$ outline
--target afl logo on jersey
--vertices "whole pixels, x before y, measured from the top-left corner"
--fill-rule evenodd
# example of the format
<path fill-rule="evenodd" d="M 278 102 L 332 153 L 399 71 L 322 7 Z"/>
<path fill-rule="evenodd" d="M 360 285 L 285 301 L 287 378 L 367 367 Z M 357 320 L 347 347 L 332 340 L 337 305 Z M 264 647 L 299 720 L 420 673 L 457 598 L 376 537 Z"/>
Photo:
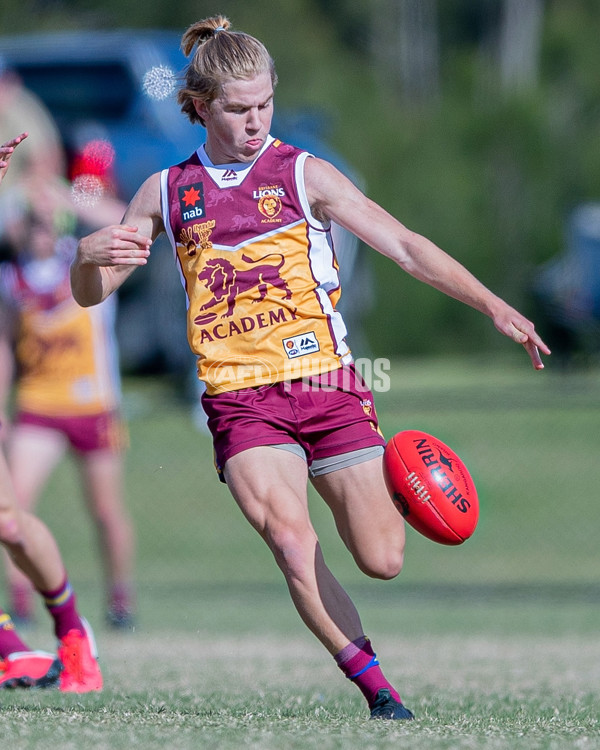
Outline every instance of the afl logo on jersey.
<path fill-rule="evenodd" d="M 291 359 L 320 351 L 319 343 L 314 331 L 313 331 L 281 340 L 288 358 Z"/>
<path fill-rule="evenodd" d="M 205 217 L 204 186 L 202 182 L 179 187 L 178 190 L 179 204 L 183 223 L 185 223 Z"/>

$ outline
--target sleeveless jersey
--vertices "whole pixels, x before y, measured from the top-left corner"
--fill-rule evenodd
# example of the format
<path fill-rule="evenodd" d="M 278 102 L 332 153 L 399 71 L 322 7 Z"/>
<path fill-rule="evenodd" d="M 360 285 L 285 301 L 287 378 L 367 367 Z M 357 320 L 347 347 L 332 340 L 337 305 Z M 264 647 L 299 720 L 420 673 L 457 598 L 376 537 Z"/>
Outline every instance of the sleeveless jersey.
<path fill-rule="evenodd" d="M 116 339 L 114 333 L 114 301 L 89 308 L 81 308 L 72 297 L 69 279 L 70 257 L 55 256 L 43 260 L 35 260 L 23 263 L 6 263 L 0 266 L 0 295 L 15 313 L 17 322 L 15 355 L 17 364 L 16 409 L 46 416 L 84 416 L 111 410 L 118 406 L 120 399 L 120 383 Z"/>
<path fill-rule="evenodd" d="M 338 270 L 329 227 L 312 217 L 304 188 L 303 167 L 308 153 L 269 137 L 257 158 L 250 164 L 212 165 L 202 146 L 188 160 L 161 172 L 161 196 L 164 225 L 171 242 L 187 297 L 189 345 L 198 357 L 198 376 L 205 381 L 209 395 L 327 372 L 351 361 L 344 322 L 335 307 L 340 294 Z"/>

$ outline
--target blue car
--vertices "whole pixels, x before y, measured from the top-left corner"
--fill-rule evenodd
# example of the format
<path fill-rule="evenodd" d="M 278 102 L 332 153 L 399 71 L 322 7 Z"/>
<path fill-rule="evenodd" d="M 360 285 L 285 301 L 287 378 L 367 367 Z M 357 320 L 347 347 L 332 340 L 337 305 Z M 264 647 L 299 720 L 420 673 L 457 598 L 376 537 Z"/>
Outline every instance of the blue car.
<path fill-rule="evenodd" d="M 0 38 L 0 54 L 6 65 L 17 72 L 25 85 L 43 101 L 55 119 L 69 155 L 75 154 L 87 134 L 102 134 L 114 147 L 116 154 L 116 180 L 120 196 L 128 201 L 147 176 L 185 158 L 203 141 L 202 127 L 190 123 L 180 111 L 173 94 L 161 99 L 147 95 L 147 73 L 171 71 L 178 80 L 187 62 L 179 47 L 181 36 L 178 32 L 147 30 L 119 30 L 32 34 Z M 347 173 L 348 166 L 321 141 L 315 117 L 309 113 L 301 116 L 284 115 L 274 123 L 273 132 L 278 136 L 330 160 Z"/>

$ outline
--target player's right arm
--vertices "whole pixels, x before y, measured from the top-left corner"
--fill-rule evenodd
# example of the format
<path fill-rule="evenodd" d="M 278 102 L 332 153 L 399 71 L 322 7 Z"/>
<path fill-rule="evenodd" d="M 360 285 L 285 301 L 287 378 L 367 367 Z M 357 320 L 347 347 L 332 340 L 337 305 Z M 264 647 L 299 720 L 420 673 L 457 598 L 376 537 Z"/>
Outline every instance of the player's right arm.
<path fill-rule="evenodd" d="M 147 263 L 152 242 L 164 229 L 160 204 L 160 173 L 155 173 L 144 182 L 128 206 L 121 224 L 108 226 L 82 238 L 79 243 L 76 256 L 71 266 L 71 288 L 75 300 L 84 307 L 98 304 L 120 287 L 136 268 Z"/>

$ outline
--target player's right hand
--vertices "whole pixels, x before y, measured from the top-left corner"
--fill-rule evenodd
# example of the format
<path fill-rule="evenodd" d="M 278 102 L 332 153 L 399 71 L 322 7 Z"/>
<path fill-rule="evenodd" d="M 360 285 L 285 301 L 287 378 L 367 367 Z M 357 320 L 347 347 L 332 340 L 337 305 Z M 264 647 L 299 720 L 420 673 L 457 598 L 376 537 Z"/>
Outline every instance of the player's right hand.
<path fill-rule="evenodd" d="M 113 225 L 101 229 L 81 239 L 78 247 L 77 262 L 82 265 L 110 266 L 125 265 L 145 265 L 150 254 L 151 239 L 139 233 L 137 227 L 128 225 Z"/>

